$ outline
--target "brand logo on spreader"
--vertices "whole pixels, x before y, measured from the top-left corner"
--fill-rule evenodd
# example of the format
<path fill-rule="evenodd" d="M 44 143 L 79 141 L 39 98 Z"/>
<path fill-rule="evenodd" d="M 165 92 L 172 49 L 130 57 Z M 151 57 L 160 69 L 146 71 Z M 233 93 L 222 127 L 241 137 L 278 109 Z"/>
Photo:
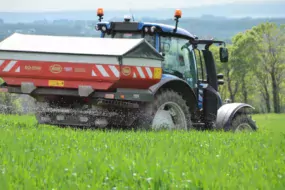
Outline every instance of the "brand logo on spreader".
<path fill-rule="evenodd" d="M 131 72 L 131 68 L 129 67 L 124 67 L 122 70 L 123 75 L 128 76 L 129 76 Z"/>
<path fill-rule="evenodd" d="M 71 72 L 73 70 L 72 67 L 64 67 L 64 70 L 67 72 Z"/>
<path fill-rule="evenodd" d="M 50 70 L 51 72 L 56 74 L 61 72 L 62 71 L 62 67 L 60 65 L 56 64 L 55 64 L 51 66 L 50 65 Z"/>
<path fill-rule="evenodd" d="M 40 71 L 41 70 L 41 66 L 33 66 L 27 65 L 23 68 L 25 68 L 25 70 L 33 70 L 36 71 L 34 70 Z"/>

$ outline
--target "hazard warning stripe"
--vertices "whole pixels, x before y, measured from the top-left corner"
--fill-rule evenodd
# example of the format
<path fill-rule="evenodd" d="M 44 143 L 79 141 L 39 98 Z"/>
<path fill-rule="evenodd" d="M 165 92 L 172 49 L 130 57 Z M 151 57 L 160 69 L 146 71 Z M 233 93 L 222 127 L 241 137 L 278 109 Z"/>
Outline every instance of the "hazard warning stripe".
<path fill-rule="evenodd" d="M 3 70 L 3 72 L 9 72 L 12 68 L 17 62 L 18 61 L 10 61 Z"/>
<path fill-rule="evenodd" d="M 20 66 L 18 66 L 16 70 L 14 71 L 18 73 L 20 72 Z"/>
<path fill-rule="evenodd" d="M 119 66 L 111 65 L 94 65 L 94 67 L 93 67 L 91 72 L 91 76 L 95 77 L 100 76 L 98 77 L 113 78 L 119 78 L 120 76 Z"/>
<path fill-rule="evenodd" d="M 118 77 L 120 76 L 119 70 L 114 66 L 109 66 L 109 67 L 115 76 Z"/>
<path fill-rule="evenodd" d="M 95 72 L 94 71 L 93 69 L 92 72 L 92 76 L 95 77 L 97 76 Z"/>
<path fill-rule="evenodd" d="M 136 67 L 136 68 L 138 72 L 140 77 L 142 78 L 146 78 L 144 73 L 141 67 Z"/>
<path fill-rule="evenodd" d="M 21 72 L 20 71 L 20 69 L 19 62 L 14 60 L 0 60 L 0 68 L 2 72 L 8 72 L 13 71 L 17 73 Z"/>
<path fill-rule="evenodd" d="M 150 68 L 148 67 L 145 68 L 149 77 L 149 78 L 153 78 L 153 74 Z"/>
<path fill-rule="evenodd" d="M 154 79 L 154 67 L 135 67 L 133 68 L 132 69 L 132 74 L 133 78 L 149 79 Z"/>
<path fill-rule="evenodd" d="M 106 72 L 105 68 L 101 65 L 96 65 L 97 69 L 99 70 L 103 77 L 110 77 L 110 75 Z"/>
<path fill-rule="evenodd" d="M 113 78 L 119 78 L 120 76 L 120 71 L 119 66 L 111 65 L 94 65 L 91 72 L 91 76 L 94 77 Z M 154 79 L 154 67 L 148 67 L 130 66 L 125 65 L 122 67 L 129 67 L 130 69 L 131 70 L 129 75 L 125 75 L 125 77 L 141 79 Z"/>
<path fill-rule="evenodd" d="M 4 60 L 0 60 L 0 66 L 2 66 L 2 64 L 6 61 Z"/>

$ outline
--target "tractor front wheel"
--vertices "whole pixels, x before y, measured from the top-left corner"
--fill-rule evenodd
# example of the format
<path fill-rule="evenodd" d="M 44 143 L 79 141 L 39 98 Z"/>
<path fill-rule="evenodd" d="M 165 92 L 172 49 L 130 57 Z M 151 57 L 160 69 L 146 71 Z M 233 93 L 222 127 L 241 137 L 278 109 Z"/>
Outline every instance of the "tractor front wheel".
<path fill-rule="evenodd" d="M 232 121 L 229 131 L 230 130 L 234 132 L 252 132 L 257 130 L 257 127 L 255 121 L 253 121 L 250 115 L 242 113 L 236 115 Z"/>

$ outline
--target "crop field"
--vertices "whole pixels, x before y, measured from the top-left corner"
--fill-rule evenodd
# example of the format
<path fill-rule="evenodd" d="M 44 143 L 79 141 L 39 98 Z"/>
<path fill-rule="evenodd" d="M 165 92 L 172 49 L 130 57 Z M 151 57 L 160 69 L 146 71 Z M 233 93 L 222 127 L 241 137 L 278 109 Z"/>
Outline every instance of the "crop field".
<path fill-rule="evenodd" d="M 281 189 L 285 189 L 285 115 L 268 114 L 270 115 L 253 115 L 259 126 L 259 131 L 254 133 L 247 133 L 203 132 L 194 131 L 188 132 L 165 132 L 104 131 L 94 130 L 79 130 L 40 125 L 36 126 L 34 116 L 0 116 L 0 190 L 13 189 L 47 189 L 51 190 L 76 189 L 213 189 Z"/>

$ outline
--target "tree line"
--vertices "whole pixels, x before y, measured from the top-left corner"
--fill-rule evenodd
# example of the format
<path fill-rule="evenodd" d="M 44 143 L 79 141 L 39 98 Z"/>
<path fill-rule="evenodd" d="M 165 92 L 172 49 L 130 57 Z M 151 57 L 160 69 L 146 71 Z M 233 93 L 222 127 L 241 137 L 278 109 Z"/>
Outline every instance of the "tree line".
<path fill-rule="evenodd" d="M 228 64 L 219 62 L 218 47 L 212 47 L 217 61 L 217 68 L 219 72 L 224 74 L 225 80 L 225 84 L 220 87 L 221 97 L 228 98 L 233 102 L 243 102 L 252 104 L 256 108 L 256 112 L 267 113 L 271 112 L 278 113 L 285 112 L 285 30 L 285 25 L 279 25 L 270 22 L 266 22 L 253 27 L 250 29 L 239 33 L 232 38 L 232 43 L 228 45 L 230 56 Z"/>

